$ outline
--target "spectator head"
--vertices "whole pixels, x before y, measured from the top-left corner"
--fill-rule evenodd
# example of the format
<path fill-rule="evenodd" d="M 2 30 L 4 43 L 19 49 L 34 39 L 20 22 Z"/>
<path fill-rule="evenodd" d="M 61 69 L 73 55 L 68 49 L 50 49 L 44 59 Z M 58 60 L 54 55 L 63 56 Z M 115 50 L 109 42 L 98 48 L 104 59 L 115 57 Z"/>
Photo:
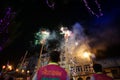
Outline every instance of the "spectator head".
<path fill-rule="evenodd" d="M 50 61 L 55 62 L 59 62 L 60 60 L 60 52 L 58 51 L 54 51 L 50 52 Z"/>
<path fill-rule="evenodd" d="M 95 72 L 102 72 L 102 65 L 100 64 L 93 64 L 93 68 Z"/>

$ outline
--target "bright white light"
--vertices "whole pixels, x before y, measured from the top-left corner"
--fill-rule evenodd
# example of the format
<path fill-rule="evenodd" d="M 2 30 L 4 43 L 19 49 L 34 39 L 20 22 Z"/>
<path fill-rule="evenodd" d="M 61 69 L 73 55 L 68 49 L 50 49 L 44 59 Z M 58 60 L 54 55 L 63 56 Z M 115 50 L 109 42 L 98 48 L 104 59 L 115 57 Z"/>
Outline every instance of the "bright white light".
<path fill-rule="evenodd" d="M 60 30 L 63 31 L 64 29 L 62 26 Z"/>
<path fill-rule="evenodd" d="M 27 71 L 28 75 L 30 72 L 28 69 Z"/>
<path fill-rule="evenodd" d="M 20 69 L 16 69 L 16 72 L 20 71 L 18 70 Z"/>
<path fill-rule="evenodd" d="M 78 44 L 78 42 L 75 42 L 76 47 Z"/>
<path fill-rule="evenodd" d="M 42 31 L 43 37 L 45 39 L 47 39 L 48 38 L 50 33 L 47 31 Z"/>
<path fill-rule="evenodd" d="M 2 69 L 5 69 L 7 67 L 4 65 L 3 64 Z"/>
<path fill-rule="evenodd" d="M 12 70 L 12 66 L 10 65 L 8 65 L 8 69 L 11 70 Z"/>
<path fill-rule="evenodd" d="M 22 70 L 22 73 L 26 72 L 24 71 L 26 70 Z"/>
<path fill-rule="evenodd" d="M 42 34 L 49 35 L 49 32 L 45 31 L 42 31 Z"/>
<path fill-rule="evenodd" d="M 90 57 L 90 53 L 86 52 L 84 52 L 83 55 L 85 58 L 89 58 Z"/>
<path fill-rule="evenodd" d="M 42 39 L 43 38 L 40 42 L 41 44 L 45 43 L 47 38 L 49 37 L 50 33 L 51 32 L 45 31 L 41 31 L 42 35 Z"/>

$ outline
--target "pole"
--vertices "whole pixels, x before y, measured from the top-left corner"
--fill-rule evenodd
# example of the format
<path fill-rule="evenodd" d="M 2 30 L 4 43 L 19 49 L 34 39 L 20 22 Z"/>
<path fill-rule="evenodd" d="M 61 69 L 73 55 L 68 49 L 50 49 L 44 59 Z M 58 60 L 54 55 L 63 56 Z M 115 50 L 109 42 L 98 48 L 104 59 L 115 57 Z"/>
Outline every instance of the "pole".
<path fill-rule="evenodd" d="M 41 64 L 41 61 L 42 63 L 41 58 L 44 45 L 44 42 L 41 47 L 39 56 L 37 65 L 37 69 L 38 71 L 39 67 L 43 66 Z"/>
<path fill-rule="evenodd" d="M 68 62 L 69 58 L 68 50 L 67 45 L 66 47 L 67 42 L 65 42 L 65 54 L 66 66 L 65 65 L 66 69 L 66 70 L 70 78 L 70 72 L 69 67 L 70 67 Z"/>
<path fill-rule="evenodd" d="M 44 45 L 43 43 L 40 50 L 40 52 L 37 64 L 37 69 L 36 67 L 31 77 L 33 78 L 36 73 L 36 72 L 41 66 L 41 57 Z"/>
<path fill-rule="evenodd" d="M 28 51 L 26 51 L 26 52 L 20 65 L 21 68 L 26 58 Z"/>

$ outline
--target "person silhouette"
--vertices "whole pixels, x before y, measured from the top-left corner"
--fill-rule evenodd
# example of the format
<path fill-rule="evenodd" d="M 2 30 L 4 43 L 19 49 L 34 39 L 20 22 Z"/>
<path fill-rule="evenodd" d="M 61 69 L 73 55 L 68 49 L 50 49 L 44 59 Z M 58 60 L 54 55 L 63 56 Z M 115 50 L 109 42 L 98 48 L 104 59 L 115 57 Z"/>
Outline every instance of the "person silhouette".
<path fill-rule="evenodd" d="M 92 75 L 90 79 L 91 80 L 114 80 L 112 78 L 103 73 L 102 65 L 100 64 L 96 64 L 98 63 L 94 64 L 93 63 L 93 68 L 95 72 L 96 73 Z"/>
<path fill-rule="evenodd" d="M 51 51 L 49 55 L 50 55 L 49 63 L 47 65 L 40 68 L 39 69 L 36 74 L 33 80 L 69 80 L 68 74 L 67 73 L 65 69 L 59 66 L 58 62 L 60 61 L 60 52 L 58 51 L 52 51 L 52 53 Z"/>

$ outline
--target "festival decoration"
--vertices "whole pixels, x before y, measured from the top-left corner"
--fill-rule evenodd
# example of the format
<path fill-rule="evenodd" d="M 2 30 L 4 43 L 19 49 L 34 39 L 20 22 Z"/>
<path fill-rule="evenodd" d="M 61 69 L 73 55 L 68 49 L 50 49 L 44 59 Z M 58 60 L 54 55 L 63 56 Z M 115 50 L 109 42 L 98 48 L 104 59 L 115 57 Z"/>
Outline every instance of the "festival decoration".
<path fill-rule="evenodd" d="M 94 15 L 98 17 L 103 16 L 102 10 L 100 6 L 100 5 L 97 0 L 95 0 L 96 5 L 98 9 L 98 14 L 93 11 L 89 6 L 87 0 L 83 0 L 83 1 L 85 4 L 85 5 L 89 11 L 90 12 Z"/>
<path fill-rule="evenodd" d="M 89 12 L 98 17 L 103 16 L 102 10 L 100 5 L 97 0 L 94 0 L 95 3 L 98 10 L 98 13 L 96 12 L 92 9 L 91 8 L 88 4 L 87 0 L 83 0 L 83 2 L 84 2 L 86 7 L 89 11 Z M 51 0 L 52 1 L 46 0 L 46 3 L 48 6 L 49 7 L 53 9 L 54 9 L 55 5 L 55 1 Z"/>

